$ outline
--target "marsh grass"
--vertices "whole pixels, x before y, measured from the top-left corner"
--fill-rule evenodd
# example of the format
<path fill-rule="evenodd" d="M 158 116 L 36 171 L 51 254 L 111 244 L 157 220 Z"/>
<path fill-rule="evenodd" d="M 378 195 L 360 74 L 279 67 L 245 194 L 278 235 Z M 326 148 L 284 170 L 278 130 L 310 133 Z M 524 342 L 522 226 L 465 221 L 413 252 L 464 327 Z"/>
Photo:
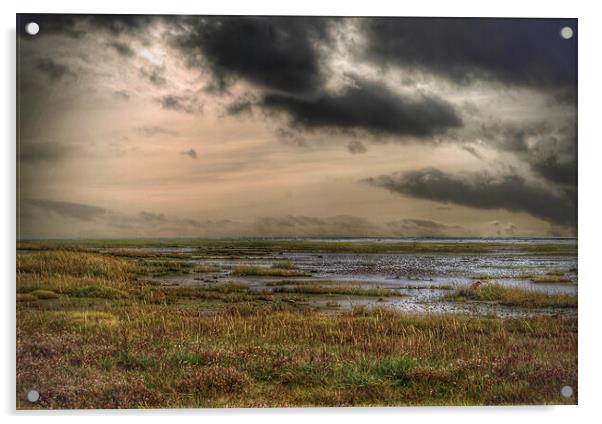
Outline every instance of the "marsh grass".
<path fill-rule="evenodd" d="M 222 271 L 222 268 L 218 266 L 208 265 L 199 265 L 194 268 L 194 271 L 200 273 L 209 273 L 218 272 Z"/>
<path fill-rule="evenodd" d="M 577 322 L 575 318 L 549 317 L 506 319 L 452 315 L 415 315 L 361 308 L 329 314 L 295 301 L 294 293 L 261 294 L 237 284 L 218 284 L 205 287 L 170 287 L 148 284 L 136 278 L 143 266 L 134 261 L 86 252 L 54 252 L 18 262 L 17 283 L 18 296 L 16 342 L 17 408 L 136 408 L 419 405 L 466 405 L 575 403 L 577 398 L 562 399 L 559 388 L 565 385 L 577 387 Z M 124 291 L 128 297 L 85 298 L 76 295 L 105 293 L 105 289 Z M 22 394 L 34 386 L 42 394 L 39 404 L 27 404 Z M 34 290 L 50 290 L 60 295 L 58 299 L 38 300 Z M 90 275 L 82 264 L 90 264 L 100 275 Z"/>
<path fill-rule="evenodd" d="M 326 287 L 318 285 L 298 285 L 300 286 L 284 287 L 278 287 L 273 289 L 274 292 L 279 293 L 293 293 L 319 295 L 339 295 L 356 296 L 375 297 L 404 296 L 396 290 L 377 288 L 366 288 L 355 286 L 326 286 Z"/>
<path fill-rule="evenodd" d="M 271 268 L 276 269 L 289 269 L 287 270 L 297 269 L 296 265 L 289 261 L 282 261 L 278 262 L 274 262 L 271 266 Z"/>
<path fill-rule="evenodd" d="M 190 262 L 176 260 L 156 259 L 150 260 L 138 260 L 136 263 L 136 272 L 141 275 L 147 274 L 157 276 L 189 273 L 191 271 L 195 269 L 195 264 Z"/>
<path fill-rule="evenodd" d="M 571 283 L 574 281 L 563 273 L 557 272 L 552 272 L 545 275 L 537 276 L 531 278 L 532 283 Z"/>
<path fill-rule="evenodd" d="M 128 292 L 111 287 L 96 285 L 91 285 L 89 286 L 80 287 L 69 292 L 70 295 L 76 297 L 104 298 L 105 299 L 117 299 L 124 298 L 128 297 Z"/>
<path fill-rule="evenodd" d="M 268 281 L 264 284 L 268 287 L 296 286 L 300 286 L 309 285 L 313 286 L 317 285 L 321 286 L 330 285 L 340 285 L 344 283 L 352 287 L 355 283 L 358 285 L 362 283 L 348 282 L 344 282 L 337 280 L 323 280 L 301 279 L 291 279 L 289 280 L 272 281 Z"/>
<path fill-rule="evenodd" d="M 145 259 L 152 258 L 175 259 L 190 259 L 194 256 L 190 253 L 184 252 L 150 252 L 138 250 L 118 249 L 120 250 L 112 250 L 105 253 L 110 256 L 128 258 Z"/>
<path fill-rule="evenodd" d="M 272 267 L 250 266 L 235 266 L 232 271 L 232 275 L 243 276 L 257 276 L 259 277 L 264 276 L 287 277 L 304 277 L 308 276 L 308 275 L 296 269 L 284 268 Z"/>
<path fill-rule="evenodd" d="M 521 288 L 503 286 L 495 282 L 488 282 L 476 288 L 472 287 L 456 289 L 453 293 L 448 294 L 444 299 L 451 300 L 456 300 L 485 301 L 494 302 L 508 306 L 517 306 L 531 308 L 540 308 L 544 307 L 559 308 L 577 308 L 577 300 L 576 296 L 565 295 L 561 294 L 549 294 Z"/>
<path fill-rule="evenodd" d="M 104 278 L 121 281 L 126 280 L 139 269 L 134 263 L 116 258 L 93 253 L 83 252 L 57 251 L 52 251 L 26 255 L 17 255 L 17 272 L 22 273 L 34 273 L 41 276 L 58 275 L 62 276 L 79 277 Z"/>

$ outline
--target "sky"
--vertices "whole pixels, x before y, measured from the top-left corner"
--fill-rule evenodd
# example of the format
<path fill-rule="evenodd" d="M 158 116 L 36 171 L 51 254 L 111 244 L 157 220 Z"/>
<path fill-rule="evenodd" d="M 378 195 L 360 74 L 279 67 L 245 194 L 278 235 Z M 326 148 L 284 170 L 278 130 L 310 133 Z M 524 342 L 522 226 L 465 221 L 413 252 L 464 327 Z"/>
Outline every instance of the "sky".
<path fill-rule="evenodd" d="M 573 237 L 577 229 L 577 21 L 573 19 L 491 19 L 89 15 L 17 15 L 17 90 L 18 238 L 255 237 Z M 38 22 L 41 31 L 33 37 L 23 30 L 27 22 Z M 573 38 L 561 37 L 562 27 L 572 27 Z"/>

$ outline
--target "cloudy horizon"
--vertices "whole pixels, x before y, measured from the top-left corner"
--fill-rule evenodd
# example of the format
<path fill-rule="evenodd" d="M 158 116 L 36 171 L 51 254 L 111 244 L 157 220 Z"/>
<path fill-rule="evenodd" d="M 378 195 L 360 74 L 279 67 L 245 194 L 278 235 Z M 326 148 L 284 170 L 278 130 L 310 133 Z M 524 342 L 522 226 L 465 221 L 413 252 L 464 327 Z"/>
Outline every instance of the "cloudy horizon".
<path fill-rule="evenodd" d="M 577 236 L 577 20 L 569 19 L 375 18 L 102 15 L 18 15 L 18 238 L 239 237 L 523 237 Z M 23 31 L 24 24 L 33 21 L 40 24 L 40 33 L 33 37 Z M 572 39 L 562 38 L 559 31 L 568 25 L 574 32 Z"/>

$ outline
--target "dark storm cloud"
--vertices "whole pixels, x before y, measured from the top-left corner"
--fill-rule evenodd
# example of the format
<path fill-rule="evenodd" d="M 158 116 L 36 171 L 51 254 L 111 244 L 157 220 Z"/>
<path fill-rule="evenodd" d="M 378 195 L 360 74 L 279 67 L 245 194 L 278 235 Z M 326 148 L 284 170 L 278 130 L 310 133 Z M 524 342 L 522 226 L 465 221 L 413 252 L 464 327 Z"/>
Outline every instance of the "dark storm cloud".
<path fill-rule="evenodd" d="M 408 18 L 369 18 L 364 23 L 368 41 L 365 54 L 371 59 L 384 65 L 394 64 L 433 73 L 460 83 L 466 83 L 476 79 L 490 79 L 513 84 L 562 87 L 576 87 L 577 69 L 577 36 L 567 41 L 560 36 L 560 28 L 570 26 L 577 33 L 577 19 L 524 19 Z"/>
<path fill-rule="evenodd" d="M 163 109 L 176 111 L 183 112 L 191 114 L 201 111 L 202 107 L 198 102 L 197 99 L 192 96 L 184 95 L 166 95 L 155 99 L 162 107 Z"/>
<path fill-rule="evenodd" d="M 177 137 L 181 134 L 177 131 L 156 126 L 145 126 L 137 129 L 146 137 L 153 137 L 158 135 L 165 136 L 170 136 Z"/>
<path fill-rule="evenodd" d="M 357 140 L 352 140 L 354 141 L 349 142 L 347 146 L 348 151 L 353 154 L 361 154 L 366 153 L 367 150 L 363 143 Z"/>
<path fill-rule="evenodd" d="M 549 122 L 541 121 L 540 122 L 530 123 L 502 122 L 484 125 L 481 126 L 478 135 L 485 143 L 499 150 L 515 153 L 523 153 L 528 152 L 529 148 L 528 140 L 532 137 L 539 137 L 548 134 L 553 130 Z"/>
<path fill-rule="evenodd" d="M 577 176 L 578 172 L 576 160 L 563 161 L 553 154 L 534 162 L 531 163 L 533 170 L 543 177 L 550 181 L 560 184 L 577 186 Z"/>
<path fill-rule="evenodd" d="M 530 183 L 520 176 L 514 175 L 492 176 L 486 173 L 477 173 L 461 175 L 448 174 L 436 169 L 429 168 L 424 170 L 408 172 L 403 174 L 386 175 L 367 179 L 366 182 L 374 186 L 385 188 L 392 192 L 416 198 L 455 204 L 482 209 L 503 209 L 513 212 L 525 212 L 548 222 L 576 227 L 576 193 L 571 191 L 558 194 L 542 187 Z"/>
<path fill-rule="evenodd" d="M 535 173 L 551 182 L 567 186 L 577 187 L 577 135 L 576 122 L 571 122 L 569 125 L 562 127 L 558 130 L 545 134 L 526 155 L 526 159 Z"/>
<path fill-rule="evenodd" d="M 86 221 L 92 220 L 107 213 L 106 209 L 94 206 L 83 204 L 60 201 L 56 201 L 41 199 L 32 199 L 24 201 L 26 203 L 45 210 L 60 215 Z"/>
<path fill-rule="evenodd" d="M 327 39 L 327 19 L 318 17 L 191 17 L 182 21 L 181 29 L 173 39 L 173 43 L 191 67 L 210 68 L 218 88 L 225 89 L 230 79 L 243 78 L 261 87 L 289 92 L 306 92 L 314 90 L 320 86 L 321 82 L 318 53 L 314 43 Z"/>
<path fill-rule="evenodd" d="M 68 66 L 64 64 L 58 62 L 50 58 L 46 57 L 44 58 L 39 58 L 35 63 L 35 69 L 42 73 L 46 75 L 51 82 L 55 82 L 65 77 L 76 77 L 76 73 Z"/>
<path fill-rule="evenodd" d="M 156 21 L 163 19 L 163 17 L 150 15 L 104 14 L 85 15 L 71 14 L 17 14 L 17 24 L 20 30 L 21 35 L 27 36 L 24 30 L 25 25 L 29 22 L 34 22 L 38 23 L 40 27 L 40 33 L 36 36 L 42 36 L 56 34 L 60 34 L 72 37 L 81 37 L 87 34 L 91 31 L 100 31 L 114 36 L 123 35 L 139 35 L 147 26 Z"/>
<path fill-rule="evenodd" d="M 406 98 L 396 95 L 383 86 L 375 83 L 357 79 L 355 85 L 348 88 L 339 94 L 322 93 L 314 97 L 302 98 L 279 94 L 267 94 L 262 101 L 262 106 L 268 109 L 284 112 L 289 116 L 292 125 L 309 130 L 320 128 L 339 130 L 351 130 L 358 129 L 370 132 L 401 136 L 429 137 L 435 134 L 445 132 L 448 128 L 461 127 L 462 121 L 451 104 L 436 97 L 421 96 L 416 98 Z"/>
<path fill-rule="evenodd" d="M 188 150 L 181 153 L 181 154 L 189 157 L 194 160 L 198 159 L 198 155 L 195 149 L 190 149 Z"/>
<path fill-rule="evenodd" d="M 499 151 L 509 152 L 515 154 L 517 158 L 523 161 L 531 168 L 534 173 L 552 183 L 577 186 L 577 142 L 576 123 L 570 120 L 563 126 L 554 126 L 550 123 L 545 121 L 524 124 L 503 122 L 494 124 L 482 125 L 477 132 L 476 136 L 489 146 Z M 462 146 L 466 150 L 475 148 L 468 146 Z"/>
<path fill-rule="evenodd" d="M 123 56 L 128 57 L 133 57 L 135 54 L 134 50 L 129 46 L 127 44 L 120 42 L 117 41 L 109 43 L 109 46 L 113 48 L 116 52 Z"/>

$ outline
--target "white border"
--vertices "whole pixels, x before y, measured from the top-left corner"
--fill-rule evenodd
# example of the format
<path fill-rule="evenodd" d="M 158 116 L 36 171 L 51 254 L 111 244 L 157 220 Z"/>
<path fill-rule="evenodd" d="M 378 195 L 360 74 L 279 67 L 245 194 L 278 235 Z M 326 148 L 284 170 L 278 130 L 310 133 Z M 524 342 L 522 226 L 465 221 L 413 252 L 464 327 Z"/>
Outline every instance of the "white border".
<path fill-rule="evenodd" d="M 15 297 L 14 293 L 15 265 L 15 13 L 135 13 L 158 14 L 264 14 L 406 16 L 562 17 L 579 19 L 579 279 L 579 406 L 565 407 L 387 408 L 231 410 L 117 411 L 86 412 L 84 419 L 99 422 L 106 420 L 121 422 L 140 416 L 151 422 L 162 422 L 172 416 L 179 421 L 202 421 L 281 423 L 284 418 L 289 424 L 317 420 L 339 420 L 349 424 L 362 423 L 371 418 L 390 421 L 409 420 L 437 420 L 446 424 L 478 422 L 505 423 L 515 419 L 543 420 L 546 424 L 589 421 L 597 412 L 601 382 L 600 366 L 599 303 L 602 298 L 602 281 L 599 270 L 602 235 L 600 229 L 600 164 L 602 153 L 599 127 L 601 59 L 599 43 L 602 39 L 602 17 L 595 1 L 562 1 L 528 2 L 524 0 L 504 0 L 495 3 L 471 0 L 403 2 L 376 0 L 365 2 L 310 0 L 295 2 L 256 0 L 252 2 L 223 0 L 215 2 L 194 2 L 181 0 L 126 2 L 122 0 L 105 0 L 95 4 L 73 0 L 23 0 L 15 4 L 2 3 L 3 51 L 0 69 L 3 95 L 1 120 L 5 136 L 2 142 L 1 188 L 2 192 L 1 248 L 0 257 L 2 270 L 3 304 L 2 313 L 4 346 L 0 351 L 3 380 L 0 411 L 11 421 L 16 418 L 38 422 L 81 422 L 81 411 L 34 413 L 15 412 L 14 375 L 15 332 L 14 327 Z"/>

